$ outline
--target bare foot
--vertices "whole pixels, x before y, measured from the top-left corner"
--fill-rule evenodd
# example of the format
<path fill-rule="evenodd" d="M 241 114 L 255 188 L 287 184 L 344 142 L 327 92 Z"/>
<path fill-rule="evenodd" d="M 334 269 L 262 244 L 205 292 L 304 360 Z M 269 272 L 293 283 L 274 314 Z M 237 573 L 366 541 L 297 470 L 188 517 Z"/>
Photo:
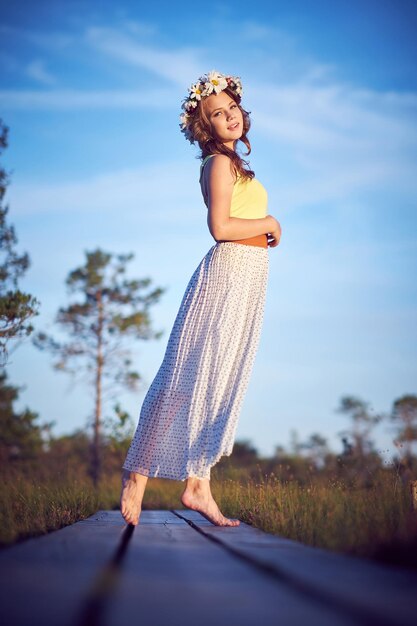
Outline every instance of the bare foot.
<path fill-rule="evenodd" d="M 123 517 L 126 523 L 136 526 L 139 522 L 143 497 L 148 477 L 134 472 L 123 470 L 122 479 L 122 488 L 120 500 L 120 509 Z"/>
<path fill-rule="evenodd" d="M 219 509 L 211 493 L 209 479 L 205 479 L 189 478 L 185 489 L 181 497 L 182 504 L 188 508 L 197 511 L 212 523 L 218 526 L 238 526 L 241 521 L 230 519 L 224 516 Z"/>

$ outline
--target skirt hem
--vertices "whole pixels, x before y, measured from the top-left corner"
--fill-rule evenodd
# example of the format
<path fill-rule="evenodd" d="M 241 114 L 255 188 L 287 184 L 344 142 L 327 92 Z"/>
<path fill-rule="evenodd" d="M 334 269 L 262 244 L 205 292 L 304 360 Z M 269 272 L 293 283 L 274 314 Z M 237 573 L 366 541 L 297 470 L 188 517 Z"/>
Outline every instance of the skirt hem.
<path fill-rule="evenodd" d="M 223 456 L 230 456 L 233 451 L 219 453 L 207 467 L 206 471 L 196 473 L 192 469 L 178 475 L 165 471 L 160 471 L 159 468 L 152 470 L 143 467 L 131 466 L 127 462 L 123 465 L 122 469 L 140 474 L 150 478 L 164 478 L 183 482 L 189 478 L 208 479 L 210 480 L 210 476 L 211 468 L 218 463 Z"/>

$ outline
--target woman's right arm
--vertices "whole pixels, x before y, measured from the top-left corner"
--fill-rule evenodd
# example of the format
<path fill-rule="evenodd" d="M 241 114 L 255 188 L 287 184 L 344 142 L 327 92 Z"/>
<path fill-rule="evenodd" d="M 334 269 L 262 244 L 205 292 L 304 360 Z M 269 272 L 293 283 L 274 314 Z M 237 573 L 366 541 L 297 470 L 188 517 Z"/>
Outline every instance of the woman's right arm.
<path fill-rule="evenodd" d="M 235 179 L 231 169 L 231 160 L 225 155 L 219 154 L 209 159 L 204 168 L 203 175 L 203 180 L 208 191 L 208 213 L 207 222 L 211 234 L 216 241 L 243 239 L 277 231 L 279 225 L 276 219 L 271 215 L 261 218 L 250 219 L 230 217 L 231 201 Z"/>

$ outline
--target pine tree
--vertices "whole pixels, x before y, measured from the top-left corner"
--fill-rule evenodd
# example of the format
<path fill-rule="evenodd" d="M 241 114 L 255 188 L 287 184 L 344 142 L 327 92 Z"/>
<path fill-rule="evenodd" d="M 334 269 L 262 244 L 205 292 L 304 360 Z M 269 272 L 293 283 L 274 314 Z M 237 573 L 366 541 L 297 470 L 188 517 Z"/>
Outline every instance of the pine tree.
<path fill-rule="evenodd" d="M 42 331 L 34 337 L 34 343 L 38 348 L 50 351 L 55 358 L 54 367 L 58 370 L 81 376 L 94 388 L 95 400 L 91 471 L 95 485 L 99 482 L 101 470 L 100 455 L 103 421 L 103 393 L 110 390 L 113 396 L 122 388 L 136 390 L 141 379 L 138 373 L 131 369 L 131 339 L 159 339 L 163 332 L 155 332 L 151 329 L 149 313 L 150 306 L 156 303 L 165 290 L 159 288 L 143 293 L 150 285 L 151 279 L 132 280 L 125 277 L 127 263 L 133 258 L 133 254 L 115 255 L 98 249 L 86 253 L 86 263 L 70 272 L 65 282 L 70 294 L 79 294 L 82 298 L 57 311 L 56 322 L 70 337 L 70 342 L 60 343 Z"/>
<path fill-rule="evenodd" d="M 14 227 L 7 223 L 7 214 L 9 209 L 7 205 L 3 206 L 3 201 L 9 181 L 8 175 L 4 169 L 0 167 L 0 312 L 0 361 L 2 365 L 7 365 L 10 341 L 25 337 L 32 333 L 33 327 L 29 320 L 38 314 L 39 301 L 30 294 L 22 292 L 18 287 L 18 281 L 28 269 L 30 262 L 27 252 L 20 255 L 15 251 L 17 239 Z M 0 118 L 0 153 L 8 146 L 8 128 Z"/>
<path fill-rule="evenodd" d="M 0 464 L 5 471 L 10 469 L 10 463 L 17 461 L 25 461 L 29 459 L 34 459 L 41 452 L 43 444 L 43 436 L 44 432 L 49 431 L 52 424 L 38 425 L 38 414 L 32 411 L 27 408 L 20 412 L 16 411 L 13 405 L 18 400 L 21 389 L 8 383 L 6 371 L 4 369 L 0 374 Z"/>

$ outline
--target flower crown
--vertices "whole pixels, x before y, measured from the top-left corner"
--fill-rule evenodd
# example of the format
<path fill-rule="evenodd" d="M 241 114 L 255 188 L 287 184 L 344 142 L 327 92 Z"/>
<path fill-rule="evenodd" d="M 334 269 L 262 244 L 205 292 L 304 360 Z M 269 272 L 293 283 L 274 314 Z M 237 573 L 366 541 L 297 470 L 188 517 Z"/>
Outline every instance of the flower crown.
<path fill-rule="evenodd" d="M 240 77 L 234 76 L 224 75 L 219 72 L 213 70 L 208 73 L 200 77 L 197 82 L 191 85 L 188 89 L 189 95 L 183 99 L 181 106 L 184 112 L 180 116 L 181 121 L 180 126 L 181 131 L 190 142 L 192 144 L 194 144 L 194 138 L 192 133 L 189 128 L 189 122 L 191 117 L 191 113 L 198 105 L 201 98 L 206 97 L 214 93 L 217 94 L 228 88 L 236 95 L 242 97 L 243 90 Z"/>

